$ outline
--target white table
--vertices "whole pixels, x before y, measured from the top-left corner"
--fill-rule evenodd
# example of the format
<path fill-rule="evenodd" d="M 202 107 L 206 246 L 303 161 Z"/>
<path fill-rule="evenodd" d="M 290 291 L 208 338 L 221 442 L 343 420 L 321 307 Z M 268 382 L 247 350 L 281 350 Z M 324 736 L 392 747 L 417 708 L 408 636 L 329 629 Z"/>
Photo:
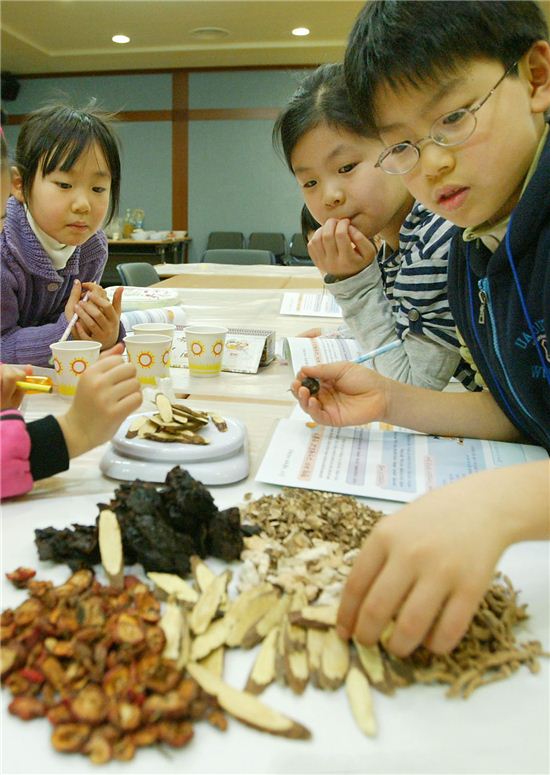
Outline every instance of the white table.
<path fill-rule="evenodd" d="M 549 664 L 543 661 L 541 674 L 534 676 L 523 669 L 509 680 L 480 689 L 467 701 L 445 699 L 443 687 L 412 686 L 390 698 L 375 693 L 375 708 L 380 730 L 377 739 L 363 738 L 351 718 L 344 691 L 322 692 L 311 687 L 299 698 L 283 687 L 271 686 L 263 696 L 267 703 L 306 724 L 313 732 L 312 741 L 294 742 L 258 733 L 231 720 L 225 735 L 205 724 L 196 725 L 194 741 L 186 748 L 169 752 L 169 758 L 157 750 L 140 750 L 130 766 L 132 773 L 417 773 L 438 775 L 464 773 L 547 773 L 549 769 L 548 731 L 550 722 Z M 92 524 L 97 512 L 97 504 L 109 498 L 118 484 L 99 473 L 99 462 L 104 450 L 100 447 L 73 461 L 69 471 L 38 483 L 31 494 L 2 505 L 2 561 L 4 572 L 21 565 L 36 567 L 40 577 L 60 582 L 68 575 L 68 567 L 38 562 L 33 542 L 33 529 L 50 525 L 61 528 L 75 522 Z M 246 492 L 258 494 L 276 492 L 277 488 L 254 482 L 254 473 L 276 421 L 290 413 L 294 403 L 288 388 L 290 369 L 279 364 L 256 375 L 223 374 L 217 379 L 192 380 L 190 404 L 239 418 L 247 425 L 250 446 L 251 472 L 247 480 L 228 486 L 211 489 L 220 508 L 240 504 Z M 191 320 L 277 328 L 278 333 L 296 333 L 311 326 L 312 319 L 278 317 L 281 291 L 234 291 L 187 289 L 181 295 Z M 49 744 L 49 723 L 42 720 L 24 723 L 7 714 L 8 694 L 3 693 L 1 772 L 6 773 L 95 773 L 99 770 L 82 757 L 56 754 Z M 520 639 L 539 639 L 549 649 L 550 563 L 547 544 L 527 543 L 509 549 L 500 564 L 529 605 L 530 615 Z M 56 394 L 27 396 L 25 410 L 28 419 L 65 410 L 68 404 Z M 234 651 L 227 658 L 225 677 L 229 682 L 242 687 L 254 656 L 249 652 Z M 1 576 L 2 607 L 17 605 L 25 597 Z M 128 766 L 111 763 L 104 771 L 110 773 L 129 772 Z M 395 503 L 370 502 L 389 513 L 399 507 Z M 176 386 L 186 387 L 185 379 L 175 376 Z"/>

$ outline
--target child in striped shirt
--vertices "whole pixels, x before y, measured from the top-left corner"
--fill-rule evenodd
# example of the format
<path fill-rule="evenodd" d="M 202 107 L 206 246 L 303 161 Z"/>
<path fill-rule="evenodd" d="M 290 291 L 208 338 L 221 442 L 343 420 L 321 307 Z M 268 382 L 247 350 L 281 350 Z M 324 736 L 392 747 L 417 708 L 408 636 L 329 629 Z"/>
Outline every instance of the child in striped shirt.
<path fill-rule="evenodd" d="M 345 322 L 363 350 L 371 351 L 398 338 L 404 345 L 374 359 L 374 368 L 382 374 L 406 382 L 441 391 L 455 375 L 468 389 L 476 389 L 471 368 L 461 358 L 454 323 L 447 300 L 447 252 L 455 227 L 414 200 L 398 176 L 392 178 L 374 167 L 383 146 L 378 139 L 364 135 L 359 121 L 351 109 L 340 64 L 322 65 L 303 81 L 274 127 L 274 142 L 282 148 L 287 164 L 301 186 L 305 203 L 311 216 L 322 225 L 308 242 L 309 255 L 324 275 L 325 287 L 332 293 L 341 308 Z M 371 238 L 381 236 L 384 245 L 378 251 Z"/>

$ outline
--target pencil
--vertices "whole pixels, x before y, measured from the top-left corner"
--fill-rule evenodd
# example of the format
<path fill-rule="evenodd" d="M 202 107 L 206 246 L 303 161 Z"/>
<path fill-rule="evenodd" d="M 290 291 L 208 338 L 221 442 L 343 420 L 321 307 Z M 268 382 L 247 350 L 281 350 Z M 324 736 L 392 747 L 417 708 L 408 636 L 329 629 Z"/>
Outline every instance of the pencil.
<path fill-rule="evenodd" d="M 16 381 L 16 386 L 22 390 L 26 391 L 50 393 L 52 390 L 52 384 L 42 384 L 33 382 L 21 381 Z"/>
<path fill-rule="evenodd" d="M 390 351 L 403 344 L 402 340 L 395 340 L 387 344 L 377 348 L 354 359 L 354 362 L 359 364 L 371 360 L 376 357 L 386 352 Z"/>

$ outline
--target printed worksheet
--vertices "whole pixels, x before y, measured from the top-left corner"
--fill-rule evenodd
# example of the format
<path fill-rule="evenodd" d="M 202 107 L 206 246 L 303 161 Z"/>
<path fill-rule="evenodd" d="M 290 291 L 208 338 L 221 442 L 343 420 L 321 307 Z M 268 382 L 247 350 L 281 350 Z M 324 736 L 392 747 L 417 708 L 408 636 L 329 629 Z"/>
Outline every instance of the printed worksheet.
<path fill-rule="evenodd" d="M 289 337 L 284 342 L 284 352 L 286 357 L 291 360 L 294 373 L 298 372 L 303 365 L 314 365 L 345 360 L 352 360 L 359 356 L 361 352 L 355 339 L 320 337 L 311 338 L 305 337 Z"/>
<path fill-rule="evenodd" d="M 256 476 L 257 480 L 265 483 L 405 502 L 412 501 L 422 494 L 474 472 L 548 458 L 546 451 L 541 447 L 464 438 L 445 438 L 398 431 L 374 430 L 367 427 L 334 428 L 290 419 L 281 419 L 277 426 Z"/>
<path fill-rule="evenodd" d="M 330 293 L 284 292 L 280 309 L 280 315 L 318 316 L 321 317 L 333 317 L 338 318 L 342 317 L 341 309 Z"/>

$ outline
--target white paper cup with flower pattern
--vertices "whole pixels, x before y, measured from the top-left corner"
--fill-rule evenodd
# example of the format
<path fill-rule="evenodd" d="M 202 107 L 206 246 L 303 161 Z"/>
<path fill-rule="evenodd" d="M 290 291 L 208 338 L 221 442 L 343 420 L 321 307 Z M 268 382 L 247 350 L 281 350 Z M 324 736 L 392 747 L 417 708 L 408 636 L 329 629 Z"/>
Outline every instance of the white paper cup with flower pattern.
<path fill-rule="evenodd" d="M 53 343 L 50 347 L 52 352 L 55 375 L 54 380 L 60 395 L 69 397 L 75 394 L 79 378 L 99 357 L 101 346 L 100 342 L 84 340 L 69 340 L 61 342 Z"/>
<path fill-rule="evenodd" d="M 138 379 L 142 385 L 156 385 L 158 379 L 169 377 L 172 337 L 158 334 L 133 334 L 124 338 L 129 360 L 135 366 Z"/>
<path fill-rule="evenodd" d="M 191 376 L 206 377 L 218 376 L 221 372 L 225 341 L 228 329 L 222 326 L 200 325 L 192 325 L 184 328 L 187 347 L 187 355 L 189 371 Z"/>

